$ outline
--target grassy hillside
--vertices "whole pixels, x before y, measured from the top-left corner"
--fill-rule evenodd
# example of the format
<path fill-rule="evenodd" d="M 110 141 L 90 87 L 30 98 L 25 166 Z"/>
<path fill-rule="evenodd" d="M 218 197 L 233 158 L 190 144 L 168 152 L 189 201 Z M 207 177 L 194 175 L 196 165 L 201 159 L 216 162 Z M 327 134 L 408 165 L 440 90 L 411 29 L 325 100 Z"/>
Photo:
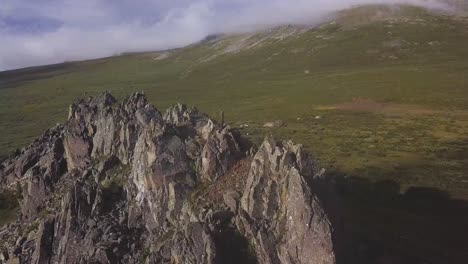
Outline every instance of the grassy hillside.
<path fill-rule="evenodd" d="M 200 109 L 216 116 L 220 110 L 225 110 L 227 121 L 233 126 L 249 125 L 244 129 L 255 141 L 270 133 L 302 143 L 312 150 L 328 169 L 377 181 L 389 179 L 398 181 L 404 190 L 410 186 L 425 186 L 448 190 L 457 197 L 468 198 L 468 93 L 468 24 L 466 19 L 430 13 L 421 9 L 408 7 L 397 9 L 375 6 L 363 7 L 340 13 L 339 18 L 316 28 L 288 26 L 254 34 L 228 36 L 173 51 L 132 54 L 104 59 L 19 70 L 0 73 L 0 154 L 5 155 L 28 143 L 45 129 L 65 120 L 68 106 L 74 99 L 86 93 L 96 94 L 108 89 L 119 98 L 137 90 L 143 90 L 153 103 L 161 110 L 177 102 L 197 105 Z M 264 128 L 263 123 L 282 119 L 287 126 L 280 128 Z"/>

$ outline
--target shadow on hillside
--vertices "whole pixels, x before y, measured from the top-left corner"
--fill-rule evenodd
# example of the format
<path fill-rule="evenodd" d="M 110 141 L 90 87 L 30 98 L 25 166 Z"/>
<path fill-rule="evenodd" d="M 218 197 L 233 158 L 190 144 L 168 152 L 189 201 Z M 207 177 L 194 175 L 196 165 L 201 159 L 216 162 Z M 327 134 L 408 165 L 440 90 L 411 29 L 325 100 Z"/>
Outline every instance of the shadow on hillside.
<path fill-rule="evenodd" d="M 8 71 L 0 72 L 0 89 L 5 88 L 10 88 L 19 86 L 29 81 L 44 79 L 67 73 L 75 66 L 71 63 L 63 63 L 51 65 L 34 67 Z"/>
<path fill-rule="evenodd" d="M 335 232 L 334 242 L 338 257 L 337 264 L 360 263 L 417 263 L 465 263 L 468 258 L 468 201 L 454 200 L 446 193 L 436 189 L 417 187 L 410 188 L 404 193 L 400 192 L 400 185 L 393 181 L 372 182 L 366 179 L 355 177 L 346 177 L 338 173 L 333 173 L 326 181 L 332 181 L 335 195 L 332 202 L 329 194 L 323 192 L 318 194 L 332 220 Z M 339 208 L 332 206 L 336 201 Z M 316 186 L 322 187 L 320 183 L 315 182 Z"/>
<path fill-rule="evenodd" d="M 409 164 L 401 165 L 397 171 L 386 172 L 378 168 L 363 168 L 353 175 L 363 175 L 368 172 L 367 177 L 351 177 L 339 172 L 332 172 L 321 182 L 314 182 L 316 191 L 323 201 L 326 209 L 332 220 L 335 231 L 335 244 L 339 253 L 338 264 L 349 263 L 439 263 L 443 264 L 460 263 L 466 263 L 468 256 L 468 201 L 454 199 L 446 192 L 435 188 L 419 187 L 411 187 L 403 192 L 399 182 L 388 180 L 375 182 L 368 180 L 382 173 L 385 179 L 411 177 L 414 172 L 424 176 L 428 182 L 436 183 L 442 178 L 450 177 L 459 178 L 465 175 L 455 175 L 451 170 L 454 165 L 442 163 L 432 164 Z M 448 144 L 446 149 L 435 154 L 442 160 L 456 161 L 463 170 L 468 169 L 466 160 L 468 147 L 468 140 L 457 140 Z M 463 192 L 467 183 L 460 181 L 458 186 L 451 186 Z M 326 193 L 319 191 L 327 188 L 334 188 Z"/>

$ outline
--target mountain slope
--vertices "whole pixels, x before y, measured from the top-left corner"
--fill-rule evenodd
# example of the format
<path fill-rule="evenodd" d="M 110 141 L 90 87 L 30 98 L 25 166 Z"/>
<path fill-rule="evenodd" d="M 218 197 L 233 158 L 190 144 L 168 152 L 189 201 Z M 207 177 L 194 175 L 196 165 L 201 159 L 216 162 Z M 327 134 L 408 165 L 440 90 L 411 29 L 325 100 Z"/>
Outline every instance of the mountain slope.
<path fill-rule="evenodd" d="M 181 49 L 162 52 L 131 54 L 105 59 L 59 65 L 51 67 L 0 73 L 0 118 L 1 148 L 5 154 L 24 144 L 47 127 L 64 120 L 63 110 L 69 101 L 85 92 L 93 95 L 107 89 L 120 97 L 130 91 L 144 90 L 150 100 L 165 108 L 175 101 L 195 104 L 205 111 L 215 116 L 223 109 L 229 123 L 234 126 L 244 125 L 244 130 L 257 142 L 267 133 L 293 138 L 312 148 L 329 169 L 375 180 L 393 179 L 401 183 L 404 189 L 410 186 L 435 187 L 451 191 L 454 195 L 465 197 L 468 182 L 463 173 L 468 165 L 463 157 L 467 153 L 466 134 L 468 127 L 468 87 L 464 79 L 468 76 L 467 23 L 465 18 L 432 13 L 418 8 L 409 7 L 391 8 L 379 6 L 371 6 L 344 11 L 334 20 L 319 27 L 285 26 L 259 33 L 223 36 Z M 263 123 L 281 119 L 287 126 L 273 129 L 264 128 Z"/>

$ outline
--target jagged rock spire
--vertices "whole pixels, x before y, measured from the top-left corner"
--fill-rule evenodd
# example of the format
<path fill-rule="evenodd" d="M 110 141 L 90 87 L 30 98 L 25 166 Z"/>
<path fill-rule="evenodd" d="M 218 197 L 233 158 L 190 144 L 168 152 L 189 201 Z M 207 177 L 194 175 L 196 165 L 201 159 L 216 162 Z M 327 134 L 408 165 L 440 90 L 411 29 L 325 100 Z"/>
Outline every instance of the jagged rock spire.
<path fill-rule="evenodd" d="M 0 229 L 0 263 L 98 263 L 224 263 L 229 260 L 241 263 L 335 263 L 331 234 L 333 229 L 319 201 L 308 185 L 307 178 L 316 176 L 318 170 L 299 145 L 289 142 L 277 143 L 267 138 L 253 158 L 244 155 L 251 150 L 239 133 L 227 126 L 219 125 L 197 109 L 178 104 L 168 109 L 163 115 L 149 103 L 143 93 L 135 93 L 119 103 L 107 92 L 99 96 L 81 99 L 72 104 L 67 122 L 47 131 L 29 146 L 0 166 L 0 179 L 6 189 L 22 184 L 21 212 L 16 222 Z M 246 253 L 248 245 L 250 240 L 256 252 Z M 204 197 L 221 193 L 222 199 Z M 234 243 L 226 247 L 226 240 Z M 241 170 L 242 166 L 248 166 L 248 170 Z"/>

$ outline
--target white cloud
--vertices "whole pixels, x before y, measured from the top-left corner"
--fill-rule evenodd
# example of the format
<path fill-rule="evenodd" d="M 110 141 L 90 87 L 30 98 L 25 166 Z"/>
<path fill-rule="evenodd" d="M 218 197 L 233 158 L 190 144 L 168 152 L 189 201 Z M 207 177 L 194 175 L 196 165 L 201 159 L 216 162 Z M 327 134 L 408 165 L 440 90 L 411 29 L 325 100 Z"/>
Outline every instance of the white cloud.
<path fill-rule="evenodd" d="M 296 23 L 316 22 L 328 13 L 360 4 L 379 3 L 408 3 L 436 8 L 447 7 L 436 1 L 412 0 L 264 0 L 144 0 L 137 1 L 123 0 L 72 0 L 41 0 L 37 1 L 17 0 L 1 0 L 5 3 L 0 5 L 0 70 L 13 69 L 22 67 L 109 56 L 119 53 L 129 51 L 155 50 L 178 47 L 195 42 L 210 34 L 223 32 L 246 31 L 272 25 Z M 45 30 L 39 33 L 30 33 L 10 30 L 1 18 L 21 16 L 26 17 L 39 18 L 43 17 L 60 22 L 58 27 Z"/>

